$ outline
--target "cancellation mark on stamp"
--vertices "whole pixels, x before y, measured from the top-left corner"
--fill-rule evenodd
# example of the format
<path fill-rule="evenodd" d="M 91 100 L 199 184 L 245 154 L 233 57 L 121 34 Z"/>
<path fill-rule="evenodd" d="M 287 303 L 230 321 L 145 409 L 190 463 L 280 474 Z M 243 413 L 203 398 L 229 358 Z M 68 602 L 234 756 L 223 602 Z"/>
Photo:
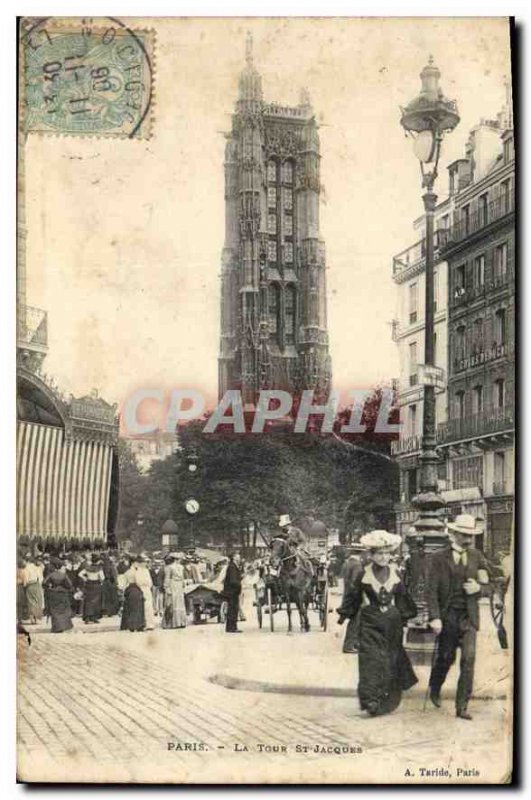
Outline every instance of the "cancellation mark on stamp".
<path fill-rule="evenodd" d="M 29 132 L 89 136 L 109 136 L 129 138 L 149 138 L 153 72 L 153 34 L 149 31 L 132 31 L 116 19 L 98 20 L 48 18 L 24 27 L 21 38 L 23 59 L 24 131 Z"/>

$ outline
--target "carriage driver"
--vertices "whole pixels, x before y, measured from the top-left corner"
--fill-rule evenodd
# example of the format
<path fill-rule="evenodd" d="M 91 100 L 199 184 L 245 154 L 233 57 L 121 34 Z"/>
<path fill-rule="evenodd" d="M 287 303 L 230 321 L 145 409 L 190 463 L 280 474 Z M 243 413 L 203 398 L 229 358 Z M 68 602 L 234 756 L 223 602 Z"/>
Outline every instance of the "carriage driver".
<path fill-rule="evenodd" d="M 302 550 L 305 554 L 309 556 L 306 546 L 307 545 L 306 538 L 301 529 L 293 525 L 288 514 L 281 514 L 279 521 L 279 526 L 281 530 L 279 536 L 286 539 L 287 543 L 299 550 Z"/>

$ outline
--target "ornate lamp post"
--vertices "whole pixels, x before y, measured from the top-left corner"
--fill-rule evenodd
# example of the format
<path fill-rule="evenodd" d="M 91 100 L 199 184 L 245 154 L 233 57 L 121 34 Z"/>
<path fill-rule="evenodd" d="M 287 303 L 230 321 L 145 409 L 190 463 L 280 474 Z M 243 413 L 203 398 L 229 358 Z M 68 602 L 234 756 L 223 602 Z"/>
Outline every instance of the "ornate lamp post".
<path fill-rule="evenodd" d="M 422 447 L 420 458 L 420 471 L 419 492 L 412 502 L 420 514 L 414 525 L 414 531 L 408 532 L 408 543 L 410 550 L 410 588 L 419 608 L 419 616 L 409 631 L 408 640 L 422 651 L 429 640 L 427 633 L 427 616 L 424 590 L 428 555 L 446 543 L 445 525 L 440 516 L 444 503 L 438 491 L 437 473 L 438 457 L 436 450 L 435 387 L 437 376 L 434 359 L 434 215 L 437 199 L 434 188 L 444 133 L 453 131 L 459 122 L 459 117 L 456 102 L 445 98 L 439 84 L 440 72 L 431 58 L 420 74 L 422 85 L 420 94 L 401 110 L 401 125 L 414 140 L 414 152 L 420 162 L 425 213 L 425 362 L 418 371 L 422 376 L 421 381 L 424 385 L 423 408 Z"/>

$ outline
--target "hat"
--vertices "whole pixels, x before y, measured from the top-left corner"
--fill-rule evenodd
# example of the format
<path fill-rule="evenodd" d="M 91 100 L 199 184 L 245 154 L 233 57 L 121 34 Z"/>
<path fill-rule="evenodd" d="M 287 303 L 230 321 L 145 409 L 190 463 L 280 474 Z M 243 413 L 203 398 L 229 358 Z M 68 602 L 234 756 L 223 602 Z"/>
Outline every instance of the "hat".
<path fill-rule="evenodd" d="M 289 514 L 284 514 L 280 515 L 279 523 L 279 527 L 285 527 L 291 524 L 291 520 Z"/>
<path fill-rule="evenodd" d="M 476 520 L 471 514 L 461 514 L 456 517 L 454 522 L 447 525 L 449 530 L 455 532 L 474 536 L 483 533 L 483 528 L 476 526 Z"/>
<path fill-rule="evenodd" d="M 382 530 L 377 529 L 363 535 L 360 539 L 360 544 L 369 549 L 373 549 L 388 548 L 392 550 L 397 548 L 401 542 L 401 536 Z"/>

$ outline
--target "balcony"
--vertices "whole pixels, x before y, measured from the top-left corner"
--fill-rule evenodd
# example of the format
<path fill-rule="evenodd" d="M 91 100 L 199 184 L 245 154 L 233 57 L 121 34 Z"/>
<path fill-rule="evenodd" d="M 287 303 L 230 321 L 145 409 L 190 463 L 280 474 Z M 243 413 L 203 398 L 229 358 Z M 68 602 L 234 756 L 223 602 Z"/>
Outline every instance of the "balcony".
<path fill-rule="evenodd" d="M 454 244 L 463 240 L 486 227 L 492 223 L 503 218 L 515 210 L 515 196 L 513 190 L 506 195 L 498 198 L 490 202 L 483 208 L 479 208 L 468 216 L 453 224 L 449 230 L 446 245 Z"/>
<path fill-rule="evenodd" d="M 495 481 L 492 486 L 492 491 L 493 495 L 504 495 L 508 493 L 508 484 L 504 481 Z"/>
<path fill-rule="evenodd" d="M 476 414 L 450 420 L 438 426 L 438 441 L 447 444 L 467 439 L 480 438 L 492 434 L 514 431 L 514 405 L 505 405 L 507 406 L 487 408 Z"/>
<path fill-rule="evenodd" d="M 426 253 L 425 242 L 425 237 L 405 250 L 393 257 L 393 277 L 397 277 L 411 268 L 418 266 L 424 263 Z M 434 254 L 436 258 L 439 251 L 446 243 L 448 233 L 445 229 L 441 229 L 434 232 Z"/>
<path fill-rule="evenodd" d="M 421 434 L 419 434 L 397 440 L 391 441 L 391 455 L 395 456 L 420 452 L 422 448 L 422 442 L 423 438 Z"/>

